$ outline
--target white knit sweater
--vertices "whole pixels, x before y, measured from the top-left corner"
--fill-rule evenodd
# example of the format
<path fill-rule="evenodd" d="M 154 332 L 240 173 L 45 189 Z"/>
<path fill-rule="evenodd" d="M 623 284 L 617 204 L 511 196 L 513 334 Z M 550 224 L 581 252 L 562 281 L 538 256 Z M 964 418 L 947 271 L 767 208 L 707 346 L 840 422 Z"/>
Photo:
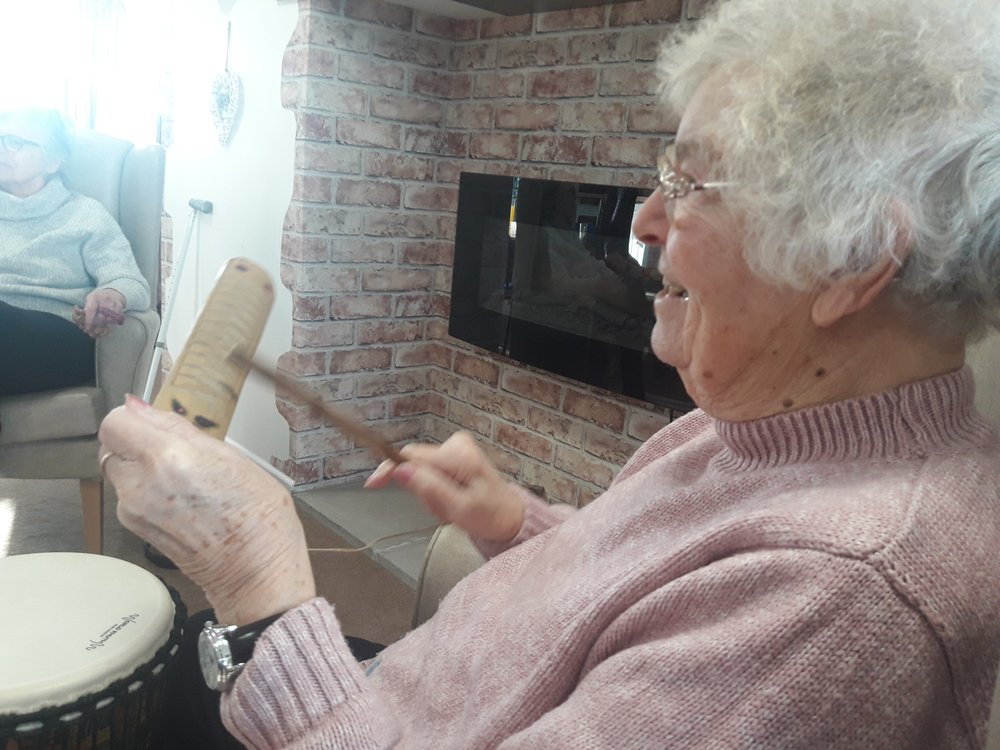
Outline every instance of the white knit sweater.
<path fill-rule="evenodd" d="M 128 310 L 146 310 L 150 300 L 148 284 L 137 267 L 130 245 L 115 220 L 99 202 L 68 190 L 56 176 L 34 195 L 22 198 L 0 191 L 0 300 L 16 307 L 52 313 L 71 320 L 73 305 L 83 306 L 87 295 L 96 288 L 113 288 L 124 295 Z"/>

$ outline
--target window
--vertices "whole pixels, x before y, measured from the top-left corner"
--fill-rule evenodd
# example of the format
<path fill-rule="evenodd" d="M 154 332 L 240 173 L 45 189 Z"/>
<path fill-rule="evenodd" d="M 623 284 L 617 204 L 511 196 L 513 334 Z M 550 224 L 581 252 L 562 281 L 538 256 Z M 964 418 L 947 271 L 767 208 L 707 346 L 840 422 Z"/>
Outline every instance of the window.
<path fill-rule="evenodd" d="M 3 0 L 2 21 L 6 33 L 0 48 L 0 70 L 6 71 L 0 80 L 0 110 L 32 105 L 57 107 L 65 112 L 78 127 L 94 128 L 138 142 L 158 141 L 159 122 L 169 100 L 168 79 L 165 69 L 169 3 L 140 0 Z"/>

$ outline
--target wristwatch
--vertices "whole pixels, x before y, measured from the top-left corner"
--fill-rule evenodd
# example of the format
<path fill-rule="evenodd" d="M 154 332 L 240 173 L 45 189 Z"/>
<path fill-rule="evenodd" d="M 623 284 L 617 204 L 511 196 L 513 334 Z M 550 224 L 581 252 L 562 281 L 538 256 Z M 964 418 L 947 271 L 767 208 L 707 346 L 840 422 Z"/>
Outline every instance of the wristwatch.
<path fill-rule="evenodd" d="M 206 683 L 212 690 L 223 691 L 228 690 L 251 657 L 257 640 L 264 630 L 285 613 L 279 613 L 244 626 L 220 625 L 210 620 L 206 622 L 199 636 L 198 647 L 201 670 Z"/>

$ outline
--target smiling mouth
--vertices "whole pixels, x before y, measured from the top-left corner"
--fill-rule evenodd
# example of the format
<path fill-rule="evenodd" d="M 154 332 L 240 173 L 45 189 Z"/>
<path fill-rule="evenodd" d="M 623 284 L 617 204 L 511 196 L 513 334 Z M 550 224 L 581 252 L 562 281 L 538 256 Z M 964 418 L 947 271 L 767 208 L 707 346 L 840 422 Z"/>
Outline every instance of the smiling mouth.
<path fill-rule="evenodd" d="M 679 298 L 684 300 L 688 300 L 688 291 L 678 285 L 670 283 L 664 283 L 664 291 L 667 296 Z"/>

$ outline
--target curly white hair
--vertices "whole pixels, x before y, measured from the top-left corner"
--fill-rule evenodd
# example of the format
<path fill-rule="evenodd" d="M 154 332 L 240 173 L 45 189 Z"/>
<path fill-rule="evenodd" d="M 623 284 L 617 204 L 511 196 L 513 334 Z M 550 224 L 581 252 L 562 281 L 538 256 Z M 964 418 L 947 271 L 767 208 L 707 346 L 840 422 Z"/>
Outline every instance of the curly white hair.
<path fill-rule="evenodd" d="M 991 0 L 727 0 L 713 15 L 665 42 L 659 61 L 664 103 L 681 113 L 702 83 L 721 74 L 730 83 L 731 97 L 708 134 L 721 153 L 713 179 L 738 181 L 742 186 L 725 194 L 747 217 L 746 258 L 760 276 L 801 288 L 837 275 L 868 268 L 901 246 L 908 248 L 894 291 L 898 299 L 947 335 L 974 335 L 1000 323 L 1000 51 L 1000 4 Z"/>

